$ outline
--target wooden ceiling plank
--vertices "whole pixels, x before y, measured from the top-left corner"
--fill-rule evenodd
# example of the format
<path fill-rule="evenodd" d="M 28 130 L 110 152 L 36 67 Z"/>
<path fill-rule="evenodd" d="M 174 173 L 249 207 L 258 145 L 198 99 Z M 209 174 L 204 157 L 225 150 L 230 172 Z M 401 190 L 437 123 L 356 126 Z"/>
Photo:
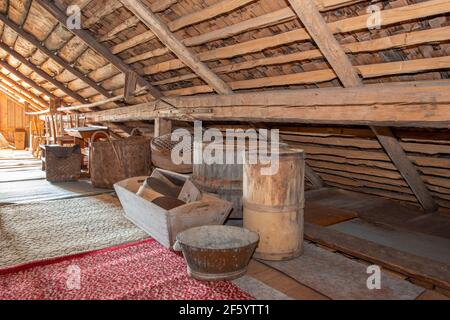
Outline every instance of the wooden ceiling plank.
<path fill-rule="evenodd" d="M 120 0 L 124 5 L 127 8 L 137 16 L 160 40 L 163 44 L 173 52 L 184 64 L 190 68 L 211 87 L 220 94 L 231 94 L 232 92 L 228 85 L 215 74 L 203 63 L 196 57 L 196 55 L 187 48 L 179 41 L 162 21 L 146 6 L 140 0 Z"/>

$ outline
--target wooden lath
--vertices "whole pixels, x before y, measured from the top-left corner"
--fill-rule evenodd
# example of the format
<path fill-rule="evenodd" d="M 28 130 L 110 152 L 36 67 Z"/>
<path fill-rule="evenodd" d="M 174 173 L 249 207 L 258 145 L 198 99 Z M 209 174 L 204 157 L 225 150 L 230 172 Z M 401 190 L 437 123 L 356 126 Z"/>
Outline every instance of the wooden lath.
<path fill-rule="evenodd" d="M 120 59 L 120 58 L 111 53 L 109 49 L 97 41 L 93 35 L 87 30 L 82 29 L 67 29 L 81 39 L 81 40 L 111 63 L 119 70 L 124 73 L 129 72 L 134 70 Z M 39 4 L 55 18 L 61 24 L 65 25 L 67 18 L 64 12 L 65 8 L 59 8 L 55 2 L 48 0 L 34 0 Z M 146 80 L 143 77 L 139 76 L 137 81 L 140 86 L 147 88 L 148 92 L 155 98 L 158 98 L 162 96 L 162 94 Z"/>
<path fill-rule="evenodd" d="M 178 40 L 164 23 L 146 6 L 139 0 L 120 0 L 125 6 L 128 9 L 135 15 L 159 38 L 161 42 L 175 54 L 184 64 L 190 68 L 212 88 L 219 94 L 231 94 L 232 92 L 228 85 L 215 74 L 203 63 L 198 59 L 194 53 L 187 48 Z"/>
<path fill-rule="evenodd" d="M 225 38 L 233 35 L 252 30 L 277 24 L 277 23 L 291 21 L 296 17 L 295 13 L 289 8 L 285 8 L 280 10 L 230 26 L 187 39 L 181 40 L 183 44 L 189 47 L 203 44 L 207 42 Z M 192 24 L 203 22 L 221 15 L 229 13 L 255 1 L 242 0 L 236 1 L 225 0 L 194 13 L 179 18 L 168 24 L 169 30 L 173 32 L 178 30 L 181 26 L 186 27 Z M 147 32 L 136 36 L 124 42 L 113 47 L 113 51 L 121 52 L 155 38 L 154 34 Z M 346 6 L 363 1 L 364 0 L 317 0 L 316 3 L 321 11 L 325 11 Z M 135 17 L 131 17 L 116 27 L 107 34 L 99 39 L 103 41 L 111 40 L 117 34 L 137 24 L 139 20 Z M 158 12 L 156 6 L 157 2 L 149 8 L 154 12 Z M 141 60 L 146 59 L 143 54 Z"/>
<path fill-rule="evenodd" d="M 203 52 L 198 55 L 199 59 L 204 62 L 228 58 L 262 51 L 267 49 L 300 41 L 312 40 L 306 29 L 300 28 L 294 30 L 270 36 L 244 42 L 216 49 Z M 398 8 L 384 10 L 380 11 L 380 17 L 381 27 L 412 20 L 450 12 L 450 3 L 445 0 L 431 0 L 420 3 Z M 361 15 L 332 22 L 327 24 L 333 34 L 350 32 L 365 29 L 369 15 Z M 185 66 L 179 60 L 175 59 L 149 66 L 144 69 L 144 74 L 154 74 L 182 68 Z"/>

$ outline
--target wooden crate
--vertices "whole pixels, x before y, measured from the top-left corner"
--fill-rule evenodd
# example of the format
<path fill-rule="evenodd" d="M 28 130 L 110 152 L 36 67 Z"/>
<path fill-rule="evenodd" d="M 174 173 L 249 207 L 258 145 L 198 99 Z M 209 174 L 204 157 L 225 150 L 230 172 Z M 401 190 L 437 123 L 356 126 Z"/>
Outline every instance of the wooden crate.
<path fill-rule="evenodd" d="M 93 186 L 103 188 L 112 188 L 114 183 L 118 182 L 131 177 L 149 175 L 151 171 L 151 161 L 150 140 L 143 137 L 131 137 L 121 140 L 99 141 L 93 142 L 90 152 L 90 169 L 91 179 Z"/>
<path fill-rule="evenodd" d="M 26 131 L 22 129 L 16 129 L 14 132 L 14 141 L 16 150 L 24 150 L 26 147 Z"/>
<path fill-rule="evenodd" d="M 147 177 L 147 176 L 128 178 L 114 185 L 115 190 L 125 211 L 125 215 L 128 219 L 141 228 L 167 248 L 172 247 L 175 242 L 177 234 L 190 228 L 205 225 L 220 225 L 224 223 L 232 208 L 232 204 L 210 194 L 203 193 L 199 193 L 198 200 L 185 204 L 170 210 L 165 210 L 154 203 L 141 197 L 136 194 Z M 162 175 L 178 185 L 183 186 L 185 182 L 190 183 L 187 177 L 166 171 L 155 169 L 150 177 L 158 177 Z M 195 188 L 193 184 L 189 186 Z"/>
<path fill-rule="evenodd" d="M 81 163 L 82 157 L 79 145 L 70 146 L 46 145 L 45 148 L 45 162 L 46 180 L 53 182 L 57 182 L 77 180 L 81 178 Z"/>

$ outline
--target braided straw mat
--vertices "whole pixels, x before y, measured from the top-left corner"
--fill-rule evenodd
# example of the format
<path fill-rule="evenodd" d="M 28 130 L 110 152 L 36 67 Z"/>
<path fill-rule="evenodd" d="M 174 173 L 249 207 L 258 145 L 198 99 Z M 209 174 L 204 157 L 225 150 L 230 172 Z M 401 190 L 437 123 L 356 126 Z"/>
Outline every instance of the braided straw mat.
<path fill-rule="evenodd" d="M 140 240 L 148 237 L 145 233 L 128 221 L 123 215 L 122 208 L 118 199 L 110 195 L 102 195 L 93 197 L 87 197 L 14 205 L 0 206 L 0 268 L 51 258 L 104 248 L 124 243 Z"/>

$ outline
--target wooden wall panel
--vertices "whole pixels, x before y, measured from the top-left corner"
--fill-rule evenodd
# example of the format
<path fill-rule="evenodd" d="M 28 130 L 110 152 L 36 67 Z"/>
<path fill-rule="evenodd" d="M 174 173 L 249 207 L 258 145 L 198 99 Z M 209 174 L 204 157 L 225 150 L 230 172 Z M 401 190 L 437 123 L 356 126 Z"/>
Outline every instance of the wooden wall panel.
<path fill-rule="evenodd" d="M 4 93 L 0 93 L 0 133 L 1 131 L 7 140 L 13 141 L 13 134 L 16 129 L 22 129 L 29 130 L 29 117 L 25 114 L 25 110 L 24 106 L 19 104 L 13 100 L 9 99 Z"/>

